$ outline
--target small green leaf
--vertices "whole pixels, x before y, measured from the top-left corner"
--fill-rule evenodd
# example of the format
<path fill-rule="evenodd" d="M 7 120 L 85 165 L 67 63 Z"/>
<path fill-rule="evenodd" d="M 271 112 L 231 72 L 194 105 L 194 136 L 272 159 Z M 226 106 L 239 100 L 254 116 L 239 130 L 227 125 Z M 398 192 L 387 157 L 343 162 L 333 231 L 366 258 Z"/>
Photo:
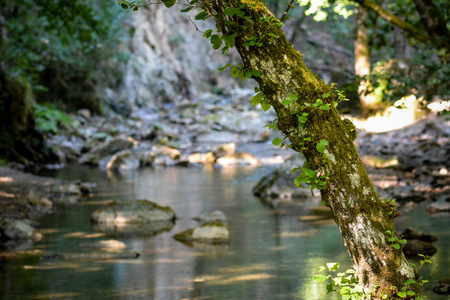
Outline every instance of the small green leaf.
<path fill-rule="evenodd" d="M 289 105 L 289 103 L 290 105 L 292 101 L 288 99 L 286 99 L 282 101 L 282 104 L 285 106 Z"/>
<path fill-rule="evenodd" d="M 195 16 L 195 20 L 205 20 L 209 18 L 209 14 L 204 10 L 202 10 Z"/>
<path fill-rule="evenodd" d="M 328 276 L 324 275 L 314 275 L 314 281 L 318 282 L 322 282 L 328 279 L 329 278 L 329 274 Z"/>
<path fill-rule="evenodd" d="M 331 271 L 336 271 L 339 267 L 339 263 L 337 262 L 335 263 L 328 263 L 326 264 L 327 268 Z M 307 169 L 305 169 L 306 173 L 309 175 L 315 176 L 315 171 Z M 312 171 L 312 175 L 311 173 Z"/>
<path fill-rule="evenodd" d="M 326 104 L 319 106 L 319 109 L 322 109 L 328 111 L 330 110 L 330 105 L 329 104 Z"/>
<path fill-rule="evenodd" d="M 236 14 L 237 9 L 236 9 L 233 7 L 227 7 L 224 12 L 226 14 L 224 15 L 231 16 L 232 16 Z"/>
<path fill-rule="evenodd" d="M 398 292 L 397 295 L 402 298 L 406 298 L 406 296 L 407 296 L 405 292 L 401 291 L 403 292 Z"/>
<path fill-rule="evenodd" d="M 276 38 L 280 37 L 277 35 L 272 33 L 269 33 L 266 35 Z"/>
<path fill-rule="evenodd" d="M 186 8 L 181 10 L 182 13 L 186 13 L 190 11 L 194 8 L 194 6 L 190 6 Z"/>
<path fill-rule="evenodd" d="M 298 100 L 298 96 L 294 94 L 291 94 L 288 98 L 294 101 Z"/>
<path fill-rule="evenodd" d="M 259 92 L 251 98 L 251 105 L 255 106 L 259 104 L 260 104 L 264 97 L 264 96 L 263 92 Z"/>
<path fill-rule="evenodd" d="M 222 40 L 222 36 L 216 34 L 211 36 L 211 43 L 214 50 L 215 48 L 215 50 L 220 48 L 222 44 L 223 38 Z"/>
<path fill-rule="evenodd" d="M 323 153 L 324 152 L 327 145 L 328 145 L 328 141 L 324 139 L 321 139 L 317 145 L 316 144 L 316 149 L 321 153 Z"/>
<path fill-rule="evenodd" d="M 267 100 L 268 99 L 263 99 L 265 100 L 261 101 L 261 106 L 264 111 L 268 111 L 269 110 L 271 106 Z"/>
<path fill-rule="evenodd" d="M 400 245 L 396 243 L 397 244 L 393 244 L 393 248 L 398 250 L 399 249 L 402 247 Z"/>
<path fill-rule="evenodd" d="M 281 144 L 282 140 L 278 137 L 277 137 L 273 139 L 272 144 L 275 146 L 279 146 Z"/>
<path fill-rule="evenodd" d="M 417 294 L 413 291 L 407 291 L 407 295 L 411 296 L 415 296 Z"/>
<path fill-rule="evenodd" d="M 251 72 L 253 76 L 258 77 L 262 76 L 261 75 L 261 72 L 259 70 L 253 69 Z"/>
<path fill-rule="evenodd" d="M 170 8 L 171 7 L 175 4 L 176 0 L 162 0 L 162 1 L 166 7 Z"/>
<path fill-rule="evenodd" d="M 208 39 L 209 38 L 211 37 L 213 31 L 212 29 L 208 29 L 208 31 L 207 29 L 203 35 L 203 37 Z"/>
<path fill-rule="evenodd" d="M 413 279 L 409 279 L 405 282 L 405 286 L 415 283 L 417 282 Z"/>

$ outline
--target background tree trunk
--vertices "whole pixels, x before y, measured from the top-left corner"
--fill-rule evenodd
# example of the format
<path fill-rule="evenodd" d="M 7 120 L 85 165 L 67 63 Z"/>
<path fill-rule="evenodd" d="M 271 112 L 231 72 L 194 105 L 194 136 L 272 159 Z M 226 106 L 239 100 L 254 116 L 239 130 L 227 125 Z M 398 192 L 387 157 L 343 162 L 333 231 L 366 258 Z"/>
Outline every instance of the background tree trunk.
<path fill-rule="evenodd" d="M 330 206 L 354 265 L 360 285 L 375 291 L 374 295 L 379 299 L 383 293 L 389 295 L 389 299 L 395 299 L 394 293 L 390 288 L 394 286 L 402 288 L 406 280 L 415 277 L 413 268 L 408 264 L 401 250 L 396 250 L 388 242 L 385 230 L 394 232 L 393 223 L 384 204 L 377 195 L 360 160 L 353 143 L 356 136 L 356 130 L 349 120 L 342 120 L 334 106 L 334 96 L 330 88 L 304 65 L 301 53 L 295 50 L 287 40 L 279 26 L 269 18 L 274 17 L 261 0 L 214 0 L 211 6 L 205 2 L 213 16 L 217 13 L 216 23 L 225 36 L 232 33 L 236 28 L 224 22 L 231 20 L 238 23 L 236 47 L 242 58 L 245 70 L 259 70 L 262 76 L 254 77 L 268 101 L 275 108 L 278 118 L 278 127 L 290 141 L 293 149 L 304 154 L 308 168 L 317 171 L 317 175 L 329 176 L 326 185 L 322 192 L 322 199 Z M 244 13 L 254 22 L 235 17 L 224 17 L 225 8 L 230 7 L 238 8 L 243 4 Z M 321 139 L 328 140 L 328 145 L 325 150 L 329 161 L 323 159 L 323 154 L 318 151 L 316 147 Z M 317 99 L 323 99 L 324 103 L 330 104 L 330 111 L 311 108 Z M 299 100 L 285 107 L 281 102 L 294 94 Z M 310 113 L 304 126 L 299 126 L 298 117 L 304 112 Z M 251 46 L 245 44 L 253 38 L 262 44 Z M 414 291 L 420 293 L 420 286 L 412 285 Z"/>
<path fill-rule="evenodd" d="M 367 17 L 367 10 L 361 6 L 355 7 L 355 36 L 354 49 L 355 63 L 354 67 L 356 76 L 363 77 L 369 76 L 371 71 L 370 54 L 367 30 L 366 24 L 365 24 Z M 364 79 L 359 82 L 358 92 L 360 99 L 362 114 L 367 115 L 377 110 L 381 101 L 376 96 L 374 93 L 369 93 L 368 89 L 370 86 L 370 82 L 368 79 Z"/>

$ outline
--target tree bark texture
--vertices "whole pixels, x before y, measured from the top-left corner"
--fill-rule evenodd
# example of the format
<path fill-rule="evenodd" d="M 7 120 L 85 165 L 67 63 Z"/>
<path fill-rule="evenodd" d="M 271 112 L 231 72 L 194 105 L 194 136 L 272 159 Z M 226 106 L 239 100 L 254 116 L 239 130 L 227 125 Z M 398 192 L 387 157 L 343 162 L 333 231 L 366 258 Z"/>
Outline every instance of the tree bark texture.
<path fill-rule="evenodd" d="M 202 2 L 214 17 L 218 27 L 225 36 L 237 29 L 236 46 L 246 70 L 258 70 L 262 75 L 253 78 L 259 83 L 260 88 L 278 115 L 278 127 L 290 141 L 293 150 L 304 153 L 309 169 L 316 170 L 318 175 L 328 175 L 325 188 L 321 191 L 323 200 L 328 204 L 332 211 L 354 265 L 360 285 L 374 290 L 375 299 L 380 299 L 383 293 L 389 295 L 389 299 L 395 299 L 394 293 L 390 288 L 394 286 L 401 288 L 407 279 L 414 278 L 416 274 L 405 258 L 401 250 L 395 250 L 388 241 L 386 230 L 394 232 L 392 220 L 388 214 L 388 208 L 378 197 L 354 146 L 353 142 L 356 137 L 356 129 L 349 120 L 342 120 L 338 112 L 334 107 L 334 97 L 331 88 L 305 66 L 301 53 L 295 50 L 287 40 L 281 28 L 268 19 L 275 18 L 261 0 L 214 0 Z M 227 7 L 241 8 L 253 22 L 234 16 L 228 17 L 223 13 Z M 322 138 L 328 141 L 325 151 L 330 160 L 323 160 L 323 154 L 317 150 L 316 146 Z M 330 104 L 330 110 L 316 109 L 312 106 L 319 99 L 323 99 L 324 103 Z M 297 116 L 303 112 L 309 113 L 306 123 L 301 127 Z M 286 106 L 281 102 L 293 94 L 297 96 L 298 100 Z M 245 46 L 248 41 L 255 38 L 263 45 Z M 228 25 L 230 20 L 238 23 L 238 28 Z M 420 293 L 420 286 L 412 285 L 414 291 Z"/>
<path fill-rule="evenodd" d="M 370 75 L 371 70 L 370 55 L 367 28 L 365 23 L 367 18 L 367 11 L 365 7 L 360 6 L 355 8 L 355 40 L 354 44 L 355 68 L 355 74 L 360 77 L 364 77 Z M 375 94 L 367 92 L 371 82 L 367 79 L 362 79 L 359 83 L 358 92 L 360 99 L 362 112 L 367 115 L 373 111 L 377 110 L 379 102 Z"/>

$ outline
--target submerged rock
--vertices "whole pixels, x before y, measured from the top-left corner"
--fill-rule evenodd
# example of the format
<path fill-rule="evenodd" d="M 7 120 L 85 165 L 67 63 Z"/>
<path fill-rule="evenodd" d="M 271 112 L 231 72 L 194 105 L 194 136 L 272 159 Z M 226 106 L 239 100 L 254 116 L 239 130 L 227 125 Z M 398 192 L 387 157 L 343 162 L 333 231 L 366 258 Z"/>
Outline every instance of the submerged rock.
<path fill-rule="evenodd" d="M 408 240 L 403 249 L 403 253 L 408 257 L 417 257 L 418 254 L 421 254 L 430 256 L 434 255 L 437 251 L 437 250 L 431 243 L 422 241 L 420 240 L 414 239 L 412 240 Z"/>
<path fill-rule="evenodd" d="M 434 236 L 429 234 L 426 234 L 422 231 L 410 228 L 406 228 L 400 235 L 401 236 L 405 239 L 409 241 L 415 239 L 430 243 L 433 243 L 437 241 L 437 237 Z"/>
<path fill-rule="evenodd" d="M 431 214 L 439 213 L 441 212 L 445 212 L 450 213 L 450 202 L 446 202 L 436 202 L 432 203 L 427 207 L 427 211 Z"/>
<path fill-rule="evenodd" d="M 48 259 L 58 259 L 79 260 L 100 260 L 123 259 L 136 259 L 141 255 L 137 252 L 129 252 L 125 251 L 123 252 L 109 252 L 87 253 L 49 253 L 43 256 L 43 258 Z"/>
<path fill-rule="evenodd" d="M 215 244 L 228 243 L 230 239 L 230 236 L 228 228 L 220 222 L 209 222 L 195 228 L 188 229 L 177 234 L 172 237 L 177 240 L 188 244 L 192 244 L 194 242 L 206 243 Z"/>
<path fill-rule="evenodd" d="M 224 216 L 223 212 L 216 210 L 218 211 L 206 212 L 202 213 L 201 215 L 193 219 L 199 222 L 202 225 L 206 223 L 214 222 L 218 222 L 223 224 L 225 225 L 227 224 L 227 220 L 225 214 Z"/>
<path fill-rule="evenodd" d="M 432 290 L 438 294 L 445 295 L 450 295 L 450 278 L 444 278 L 440 280 L 439 280 L 437 284 Z"/>
<path fill-rule="evenodd" d="M 159 221 L 173 221 L 175 218 L 175 212 L 169 207 L 162 207 L 153 202 L 146 200 L 132 200 L 128 201 L 120 200 L 116 200 L 107 206 L 108 207 L 98 209 L 92 213 L 91 220 L 96 223 L 126 224 L 141 224 Z"/>

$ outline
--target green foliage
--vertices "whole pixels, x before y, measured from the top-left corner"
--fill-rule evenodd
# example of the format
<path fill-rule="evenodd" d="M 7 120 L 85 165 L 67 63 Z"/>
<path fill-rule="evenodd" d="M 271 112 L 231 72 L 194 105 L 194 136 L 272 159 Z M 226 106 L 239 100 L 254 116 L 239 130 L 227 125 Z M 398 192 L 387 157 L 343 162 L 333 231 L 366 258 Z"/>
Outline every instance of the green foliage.
<path fill-rule="evenodd" d="M 369 299 L 371 292 L 370 290 L 366 290 L 358 286 L 358 280 L 354 277 L 355 271 L 354 269 L 349 269 L 344 272 L 337 273 L 334 277 L 333 275 L 335 271 L 336 273 L 340 265 L 336 262 L 337 263 L 327 263 L 326 266 L 322 266 L 318 269 L 320 272 L 327 271 L 329 275 L 315 275 L 313 279 L 317 282 L 322 282 L 331 279 L 331 283 L 327 284 L 326 288 L 327 290 L 327 294 L 334 292 L 338 293 L 342 297 L 340 298 L 346 300 L 355 299 Z"/>
<path fill-rule="evenodd" d="M 334 277 L 333 274 L 339 269 L 339 263 L 334 262 L 332 263 L 328 263 L 324 266 L 319 267 L 319 272 L 327 271 L 329 275 L 314 275 L 313 279 L 317 282 L 323 282 L 331 279 L 331 283 L 328 283 L 326 287 L 327 291 L 327 294 L 334 292 L 338 293 L 342 299 L 349 300 L 353 299 L 357 300 L 361 299 L 373 299 L 372 296 L 373 293 L 379 286 L 374 286 L 374 290 L 364 289 L 358 286 L 358 280 L 354 275 L 356 270 L 350 269 L 342 273 L 337 273 Z M 402 288 L 398 288 L 394 286 L 390 288 L 397 296 L 404 299 L 419 300 L 423 300 L 427 297 L 418 296 L 417 293 L 410 289 L 410 285 L 419 283 L 421 286 L 429 281 L 423 279 L 419 282 L 413 279 L 408 279 Z M 424 258 L 420 261 L 421 265 L 417 272 L 426 263 L 431 263 L 428 256 L 420 254 L 418 255 Z M 384 294 L 380 297 L 383 299 L 390 299 L 388 294 Z"/>
<path fill-rule="evenodd" d="M 127 16 L 122 13 L 120 8 L 110 5 L 107 0 L 90 1 L 76 0 L 71 1 L 59 0 L 13 0 L 2 3 L 2 15 L 5 19 L 4 28 L 7 38 L 2 40 L 1 51 L 3 55 L 3 60 L 2 68 L 7 72 L 27 80 L 31 85 L 33 91 L 39 101 L 46 102 L 63 102 L 75 108 L 89 106 L 85 103 L 94 103 L 97 96 L 95 86 L 102 83 L 108 83 L 115 84 L 119 77 L 118 66 L 127 58 L 125 54 L 117 51 L 118 45 L 129 35 L 122 21 Z M 89 108 L 94 109 L 96 104 L 92 104 Z"/>
<path fill-rule="evenodd" d="M 57 129 L 61 126 L 66 126 L 71 124 L 71 120 L 66 114 L 59 110 L 55 108 L 50 104 L 38 105 L 40 104 L 35 104 L 33 108 L 34 108 L 34 117 L 36 124 L 37 128 L 41 130 L 46 133 L 50 133 L 57 134 L 59 130 Z"/>
<path fill-rule="evenodd" d="M 401 244 L 405 244 L 407 243 L 406 239 L 402 239 L 396 236 L 395 233 L 390 230 L 386 230 L 385 233 L 389 236 L 388 239 L 388 243 L 389 241 L 392 245 L 394 249 L 398 250 L 401 248 Z"/>

